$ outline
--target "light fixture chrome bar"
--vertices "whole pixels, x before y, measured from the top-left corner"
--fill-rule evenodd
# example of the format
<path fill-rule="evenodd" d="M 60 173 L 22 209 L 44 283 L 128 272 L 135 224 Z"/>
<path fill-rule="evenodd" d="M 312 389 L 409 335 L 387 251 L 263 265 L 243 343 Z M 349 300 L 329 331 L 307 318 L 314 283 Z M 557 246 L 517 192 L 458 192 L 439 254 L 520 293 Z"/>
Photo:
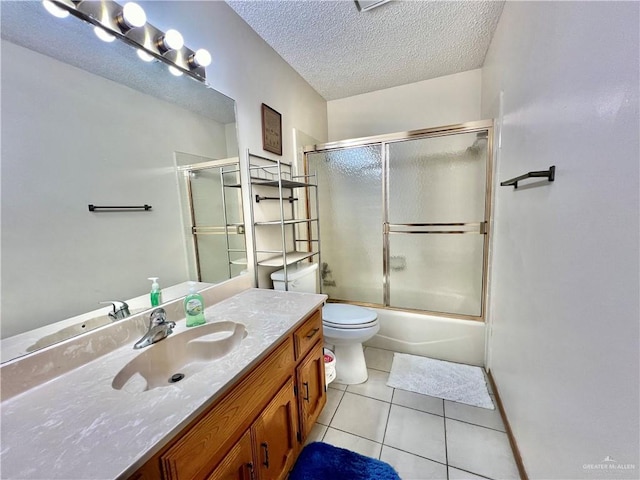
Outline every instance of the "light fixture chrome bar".
<path fill-rule="evenodd" d="M 123 7 L 113 0 L 85 1 L 80 2 L 68 0 L 50 0 L 53 4 L 67 11 L 72 15 L 96 27 L 103 29 L 106 33 L 115 37 L 155 59 L 175 68 L 180 72 L 200 82 L 206 82 L 206 73 L 205 68 L 193 63 L 196 53 L 184 45 L 181 49 L 163 51 L 159 45 L 159 41 L 166 34 L 148 22 L 142 26 L 133 28 L 129 27 L 123 28 L 118 22 L 118 18 L 122 15 Z"/>

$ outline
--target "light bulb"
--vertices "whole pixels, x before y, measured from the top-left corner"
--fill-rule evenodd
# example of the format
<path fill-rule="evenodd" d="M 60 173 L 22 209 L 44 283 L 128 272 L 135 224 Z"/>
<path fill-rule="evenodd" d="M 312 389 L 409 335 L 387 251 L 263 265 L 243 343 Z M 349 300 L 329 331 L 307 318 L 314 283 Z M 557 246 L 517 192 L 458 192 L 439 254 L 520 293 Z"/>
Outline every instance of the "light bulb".
<path fill-rule="evenodd" d="M 142 60 L 146 62 L 150 62 L 154 60 L 156 58 L 155 57 L 141 49 L 137 49 L 137 56 Z"/>
<path fill-rule="evenodd" d="M 168 69 L 171 74 L 177 77 L 182 76 L 183 74 L 183 72 L 177 68 L 173 66 L 169 66 Z"/>
<path fill-rule="evenodd" d="M 115 40 L 115 36 L 107 32 L 104 28 L 96 26 L 94 28 L 94 32 L 97 37 L 101 40 L 108 43 L 113 41 Z"/>
<path fill-rule="evenodd" d="M 171 29 L 166 32 L 162 38 L 162 42 L 166 50 L 178 50 L 182 48 L 184 44 L 184 40 L 182 36 L 176 29 Z"/>
<path fill-rule="evenodd" d="M 205 49 L 198 49 L 192 57 L 192 62 L 197 66 L 206 67 L 211 64 L 212 58 L 209 52 Z"/>
<path fill-rule="evenodd" d="M 145 13 L 143 9 L 137 4 L 133 2 L 129 2 L 124 5 L 122 13 L 122 18 L 125 24 L 130 28 L 142 27 L 146 24 L 147 18 Z"/>
<path fill-rule="evenodd" d="M 58 18 L 65 18 L 69 16 L 69 11 L 65 10 L 54 3 L 50 0 L 43 0 L 42 3 L 44 7 L 49 13 Z"/>

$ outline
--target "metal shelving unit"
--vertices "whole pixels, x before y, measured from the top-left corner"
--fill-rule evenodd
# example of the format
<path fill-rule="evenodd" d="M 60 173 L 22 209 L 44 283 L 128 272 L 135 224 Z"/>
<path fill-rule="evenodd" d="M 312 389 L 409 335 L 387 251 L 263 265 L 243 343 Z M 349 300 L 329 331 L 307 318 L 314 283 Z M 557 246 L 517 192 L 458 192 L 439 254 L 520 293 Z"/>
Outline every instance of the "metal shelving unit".
<path fill-rule="evenodd" d="M 259 285 L 259 268 L 280 268 L 284 270 L 285 286 L 288 290 L 288 267 L 299 262 L 317 258 L 317 262 L 320 266 L 320 244 L 317 177 L 315 173 L 308 175 L 293 175 L 293 165 L 289 163 L 253 154 L 247 149 L 247 161 L 250 192 L 253 233 L 254 267 L 256 285 Z M 261 195 L 257 190 L 267 194 L 268 189 L 277 189 L 277 195 Z M 261 205 L 261 216 L 267 218 L 256 218 L 256 205 Z M 275 203 L 278 208 L 270 208 L 264 205 Z M 271 243 L 270 247 L 257 246 L 259 240 L 263 245 Z M 304 200 L 304 208 L 300 207 L 300 200 Z"/>

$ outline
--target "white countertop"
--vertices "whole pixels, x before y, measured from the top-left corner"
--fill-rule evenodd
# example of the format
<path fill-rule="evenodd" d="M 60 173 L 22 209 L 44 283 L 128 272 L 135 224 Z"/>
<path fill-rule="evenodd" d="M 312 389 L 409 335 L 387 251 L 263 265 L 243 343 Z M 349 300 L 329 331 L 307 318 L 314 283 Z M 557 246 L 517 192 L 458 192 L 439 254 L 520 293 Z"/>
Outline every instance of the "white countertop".
<path fill-rule="evenodd" d="M 2 479 L 113 479 L 130 475 L 262 358 L 268 349 L 292 330 L 293 326 L 309 313 L 323 304 L 327 296 L 258 289 L 250 289 L 205 309 L 207 323 L 226 320 L 244 324 L 249 334 L 232 353 L 211 363 L 208 367 L 179 383 L 140 393 L 112 389 L 111 383 L 117 372 L 143 350 L 133 350 L 134 338 L 128 343 L 96 359 L 1 403 L 1 433 L 0 470 Z M 184 319 L 177 322 L 174 335 L 186 329 Z"/>

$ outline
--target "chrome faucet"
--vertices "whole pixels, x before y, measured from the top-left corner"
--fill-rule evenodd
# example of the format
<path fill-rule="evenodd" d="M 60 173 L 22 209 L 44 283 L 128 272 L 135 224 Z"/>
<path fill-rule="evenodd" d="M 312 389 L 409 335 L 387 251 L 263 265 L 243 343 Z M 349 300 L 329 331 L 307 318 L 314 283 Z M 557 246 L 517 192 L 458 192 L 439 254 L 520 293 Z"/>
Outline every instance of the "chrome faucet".
<path fill-rule="evenodd" d="M 126 302 L 122 301 L 112 301 L 100 302 L 100 304 L 111 304 L 113 307 L 113 311 L 108 313 L 108 315 L 112 321 L 115 321 L 129 317 L 130 315 L 129 307 Z"/>
<path fill-rule="evenodd" d="M 166 311 L 162 308 L 156 308 L 151 312 L 150 317 L 149 328 L 145 335 L 134 345 L 133 349 L 140 349 L 162 340 L 172 333 L 173 329 L 176 326 L 174 321 L 166 322 Z"/>

